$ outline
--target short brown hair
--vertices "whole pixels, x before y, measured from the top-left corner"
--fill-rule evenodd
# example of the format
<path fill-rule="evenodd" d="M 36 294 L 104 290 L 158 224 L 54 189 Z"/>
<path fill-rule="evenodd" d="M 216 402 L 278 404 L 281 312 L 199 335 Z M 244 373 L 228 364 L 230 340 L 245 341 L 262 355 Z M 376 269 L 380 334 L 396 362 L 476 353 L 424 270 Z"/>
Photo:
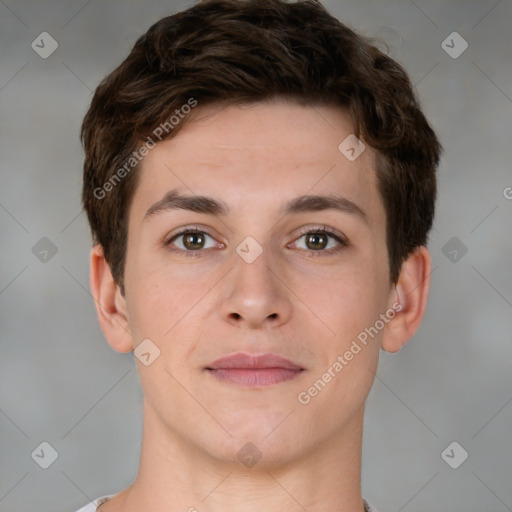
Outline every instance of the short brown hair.
<path fill-rule="evenodd" d="M 85 152 L 83 200 L 95 242 L 102 246 L 114 278 L 122 289 L 128 230 L 128 212 L 136 185 L 137 166 L 112 182 L 143 141 L 148 140 L 156 126 L 168 123 L 174 112 L 193 100 L 202 105 L 216 102 L 251 103 L 283 96 L 303 104 L 337 105 L 345 108 L 354 123 L 354 134 L 377 151 L 376 169 L 379 189 L 387 215 L 387 246 L 390 264 L 390 280 L 396 284 L 403 260 L 418 246 L 425 245 L 433 222 L 436 194 L 436 170 L 442 148 L 434 132 L 425 118 L 407 74 L 400 65 L 375 47 L 372 40 L 357 34 L 328 13 L 318 1 L 308 0 L 290 3 L 283 0 L 206 0 L 186 10 L 160 20 L 138 39 L 128 57 L 98 85 L 82 126 L 81 137 Z M 187 121 L 186 117 L 163 138 L 174 136 Z M 96 192 L 110 182 L 109 193 L 100 198 Z"/>

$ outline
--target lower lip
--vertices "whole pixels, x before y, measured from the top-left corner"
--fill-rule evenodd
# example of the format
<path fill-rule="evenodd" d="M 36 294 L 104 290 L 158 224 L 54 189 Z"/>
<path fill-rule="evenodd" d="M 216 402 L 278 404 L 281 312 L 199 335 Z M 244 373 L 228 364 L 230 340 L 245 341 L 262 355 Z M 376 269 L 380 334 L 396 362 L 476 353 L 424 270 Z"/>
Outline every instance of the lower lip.
<path fill-rule="evenodd" d="M 208 369 L 208 371 L 218 379 L 223 381 L 250 387 L 255 386 L 264 386 L 279 383 L 293 379 L 300 374 L 303 370 L 298 370 L 278 368 L 266 368 L 262 369 Z"/>

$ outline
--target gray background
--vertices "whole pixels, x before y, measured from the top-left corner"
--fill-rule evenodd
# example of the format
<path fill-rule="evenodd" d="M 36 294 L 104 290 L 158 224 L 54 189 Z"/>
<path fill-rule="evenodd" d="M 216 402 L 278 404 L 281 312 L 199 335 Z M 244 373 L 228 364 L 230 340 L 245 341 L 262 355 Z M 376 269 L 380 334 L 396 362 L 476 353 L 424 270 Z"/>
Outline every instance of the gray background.
<path fill-rule="evenodd" d="M 78 138 L 79 126 L 97 83 L 126 57 L 135 40 L 156 20 L 191 4 L 183 1 L 46 1 L 0 0 L 0 145 L 1 151 L 0 230 L 1 234 L 0 307 L 1 362 L 0 377 L 0 512 L 71 512 L 100 495 L 119 492 L 136 476 L 141 436 L 141 394 L 133 356 L 112 351 L 102 336 L 88 289 L 89 230 L 80 203 L 82 153 Z M 435 226 L 429 246 L 433 260 L 432 288 L 426 317 L 416 336 L 396 355 L 382 353 L 378 374 L 367 404 L 364 446 L 363 494 L 382 512 L 512 511 L 512 301 L 511 242 L 512 188 L 512 0 L 468 1 L 399 0 L 386 2 L 328 0 L 326 4 L 333 14 L 362 33 L 388 41 L 390 54 L 404 64 L 418 90 L 424 109 L 446 148 L 439 174 L 440 192 Z M 452 469 L 440 455 L 451 442 L 457 441 L 470 456 L 458 469 Z M 59 457 L 48 469 L 42 469 L 30 455 L 44 440 L 54 447 Z M 60 45 L 48 59 L 42 59 L 30 46 L 46 30 Z M 464 54 L 452 59 L 441 44 L 455 30 L 470 44 Z M 463 453 L 459 447 L 449 453 L 453 464 Z M 447 39 L 453 51 L 461 50 L 460 41 Z M 58 248 L 54 256 L 48 243 L 45 236 Z"/>

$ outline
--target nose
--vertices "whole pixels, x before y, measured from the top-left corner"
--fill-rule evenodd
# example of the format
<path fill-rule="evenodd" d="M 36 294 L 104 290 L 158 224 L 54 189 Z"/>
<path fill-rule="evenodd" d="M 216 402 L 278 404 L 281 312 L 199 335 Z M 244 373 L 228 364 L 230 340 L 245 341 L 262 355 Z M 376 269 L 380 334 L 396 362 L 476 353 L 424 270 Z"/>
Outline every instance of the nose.
<path fill-rule="evenodd" d="M 292 306 L 290 299 L 291 292 L 284 283 L 275 264 L 273 265 L 268 251 L 264 250 L 251 264 L 245 261 L 236 254 L 233 272 L 227 274 L 227 291 L 221 307 L 221 314 L 225 320 L 235 326 L 254 329 L 263 328 L 275 328 L 287 322 L 291 316 Z"/>

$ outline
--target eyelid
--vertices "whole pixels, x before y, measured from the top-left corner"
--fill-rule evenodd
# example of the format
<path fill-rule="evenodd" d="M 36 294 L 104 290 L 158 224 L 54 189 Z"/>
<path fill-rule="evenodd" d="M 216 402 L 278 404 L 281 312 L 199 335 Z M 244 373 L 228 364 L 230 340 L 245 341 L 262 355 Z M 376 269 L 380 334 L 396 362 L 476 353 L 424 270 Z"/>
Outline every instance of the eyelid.
<path fill-rule="evenodd" d="M 178 228 L 178 230 L 174 231 L 168 235 L 164 239 L 163 244 L 166 245 L 170 244 L 172 240 L 178 237 L 187 233 L 201 233 L 206 235 L 210 237 L 220 244 L 225 245 L 223 242 L 218 242 L 216 238 L 217 236 L 210 233 L 211 229 L 205 226 L 197 225 L 193 225 L 191 226 L 186 226 L 182 228 Z"/>
<path fill-rule="evenodd" d="M 348 241 L 344 234 L 335 229 L 330 227 L 326 225 L 318 225 L 316 226 L 309 226 L 302 228 L 299 235 L 296 240 L 302 236 L 306 234 L 311 233 L 324 232 L 334 236 L 334 237 L 338 239 L 345 244 L 348 244 Z"/>

